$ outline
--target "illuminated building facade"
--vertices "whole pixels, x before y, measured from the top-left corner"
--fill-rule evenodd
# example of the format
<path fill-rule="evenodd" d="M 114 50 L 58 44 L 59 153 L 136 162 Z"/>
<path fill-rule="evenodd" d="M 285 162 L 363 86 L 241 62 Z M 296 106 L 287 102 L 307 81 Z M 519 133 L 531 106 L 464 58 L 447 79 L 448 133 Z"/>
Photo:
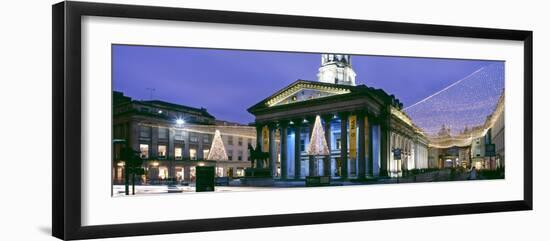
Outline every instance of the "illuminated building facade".
<path fill-rule="evenodd" d="M 334 179 L 361 179 L 377 176 L 386 176 L 397 177 L 402 175 L 403 170 L 428 168 L 428 141 L 420 129 L 415 126 L 407 115 L 402 110 L 402 102 L 380 89 L 355 84 L 355 76 L 351 64 L 351 57 L 347 55 L 323 54 L 317 81 L 298 80 L 249 108 L 248 111 L 255 116 L 257 144 L 263 151 L 270 153 L 270 159 L 266 166 L 256 166 L 257 168 L 266 167 L 270 168 L 273 176 L 280 179 L 301 179 L 307 176 L 329 176 Z M 328 156 L 316 157 L 307 155 L 306 151 L 310 141 L 314 121 L 317 116 L 321 117 L 326 140 L 330 152 Z M 400 150 L 401 155 L 394 158 L 393 150 Z"/>
<path fill-rule="evenodd" d="M 249 142 L 255 146 L 255 128 L 235 123 L 231 123 L 217 120 L 203 108 L 195 108 L 156 100 L 148 101 L 133 100 L 122 93 L 114 91 L 113 96 L 113 147 L 114 151 L 113 160 L 113 183 L 118 184 L 124 182 L 124 162 L 120 156 L 121 147 L 126 145 L 139 152 L 146 174 L 142 178 L 141 182 L 153 183 L 167 179 L 193 181 L 195 176 L 195 167 L 199 165 L 216 165 L 216 176 L 243 176 L 245 168 L 250 166 L 247 146 Z M 214 161 L 206 160 L 216 130 L 220 130 L 228 160 Z"/>
<path fill-rule="evenodd" d="M 450 129 L 443 125 L 437 136 L 430 137 L 429 159 L 430 167 L 439 168 L 454 167 L 461 166 L 467 168 L 474 167 L 478 169 L 494 169 L 504 167 L 505 148 L 504 115 L 504 94 L 502 94 L 499 99 L 493 113 L 488 116 L 483 124 L 469 128 L 467 127 L 457 135 L 450 135 Z M 495 149 L 492 151 L 486 149 L 490 147 Z"/>
<path fill-rule="evenodd" d="M 484 131 L 483 135 L 477 138 L 473 138 L 471 146 L 472 151 L 471 153 L 472 163 L 476 168 L 493 169 L 504 167 L 505 148 L 504 147 L 505 142 L 504 121 L 504 95 L 501 96 L 494 112 L 488 116 L 483 126 L 478 127 Z M 486 150 L 490 145 L 494 145 L 494 151 Z"/>

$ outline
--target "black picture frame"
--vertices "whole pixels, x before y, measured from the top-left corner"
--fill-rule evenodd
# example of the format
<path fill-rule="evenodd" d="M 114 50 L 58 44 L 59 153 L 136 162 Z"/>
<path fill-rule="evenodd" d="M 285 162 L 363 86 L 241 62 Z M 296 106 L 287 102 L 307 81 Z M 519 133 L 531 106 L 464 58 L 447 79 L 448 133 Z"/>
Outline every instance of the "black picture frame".
<path fill-rule="evenodd" d="M 532 133 L 533 99 L 532 95 L 533 57 L 532 31 L 498 29 L 406 23 L 298 16 L 161 7 L 81 2 L 61 2 L 52 6 L 53 41 L 52 46 L 53 112 L 52 201 L 52 235 L 61 239 L 80 239 L 193 232 L 283 226 L 404 218 L 480 213 L 527 210 L 533 210 L 532 177 Z M 208 219 L 88 226 L 81 226 L 81 135 L 81 20 L 82 16 L 95 16 L 183 21 L 308 28 L 317 29 L 363 31 L 370 32 L 459 37 L 523 41 L 524 45 L 524 191 L 522 200 L 465 204 L 359 210 L 345 210 L 341 211 Z"/>

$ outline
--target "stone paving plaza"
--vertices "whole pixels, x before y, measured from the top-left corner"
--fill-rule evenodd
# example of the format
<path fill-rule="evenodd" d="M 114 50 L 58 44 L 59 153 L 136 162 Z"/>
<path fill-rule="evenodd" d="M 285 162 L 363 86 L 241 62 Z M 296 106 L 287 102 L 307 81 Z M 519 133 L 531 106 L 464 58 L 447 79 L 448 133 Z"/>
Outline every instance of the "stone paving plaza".
<path fill-rule="evenodd" d="M 400 178 L 389 178 L 375 179 L 363 181 L 345 180 L 347 181 L 332 180 L 330 186 L 368 185 L 381 184 L 408 183 L 441 182 L 439 181 L 467 181 L 470 173 L 467 171 L 457 171 L 452 178 L 451 169 L 441 169 L 443 170 L 438 170 L 409 176 Z M 239 180 L 232 180 L 227 186 L 215 186 L 215 192 L 237 192 L 246 191 L 273 190 L 282 188 L 305 187 L 305 181 L 276 181 L 274 186 L 264 187 L 242 186 Z M 168 194 L 195 193 L 195 187 L 193 182 L 188 185 L 135 185 L 136 195 L 153 194 Z M 125 196 L 124 193 L 124 185 L 113 185 L 113 197 Z M 482 176 L 478 176 L 477 180 L 486 179 Z"/>

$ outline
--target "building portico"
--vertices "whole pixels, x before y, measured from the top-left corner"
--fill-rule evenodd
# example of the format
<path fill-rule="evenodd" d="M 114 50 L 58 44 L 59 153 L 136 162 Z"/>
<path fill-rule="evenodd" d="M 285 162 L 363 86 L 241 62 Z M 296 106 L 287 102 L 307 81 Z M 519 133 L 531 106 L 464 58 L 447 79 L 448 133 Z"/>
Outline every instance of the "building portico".
<path fill-rule="evenodd" d="M 415 126 L 405 113 L 401 111 L 402 103 L 392 95 L 388 94 L 382 90 L 362 85 L 355 85 L 355 75 L 344 84 L 327 82 L 327 73 L 322 72 L 323 81 L 298 80 L 249 108 L 248 112 L 254 115 L 257 132 L 258 147 L 265 152 L 269 152 L 269 161 L 263 167 L 261 162 L 256 163 L 255 168 L 269 168 L 274 178 L 281 179 L 303 179 L 308 176 L 327 176 L 333 179 L 366 179 L 377 176 L 400 177 L 402 169 L 412 169 L 423 165 L 416 165 L 423 157 L 418 157 L 419 149 L 423 154 L 427 147 L 427 140 L 423 133 Z M 321 156 L 308 155 L 306 150 L 310 143 L 316 117 L 320 118 L 329 155 Z M 396 160 L 392 153 L 398 149 L 405 154 Z M 351 68 L 348 56 L 344 56 L 345 63 L 341 68 Z M 329 61 L 323 64 L 335 64 Z M 427 151 L 425 158 L 427 164 Z"/>
<path fill-rule="evenodd" d="M 382 131 L 388 128 L 381 128 L 390 116 L 389 109 L 384 106 L 385 101 L 377 96 L 371 96 L 366 93 L 376 91 L 365 86 L 346 86 L 346 90 L 351 91 L 344 97 L 338 95 L 288 104 L 271 106 L 265 106 L 262 102 L 258 105 L 252 107 L 248 110 L 256 116 L 256 129 L 261 130 L 267 128 L 269 132 L 258 131 L 259 146 L 264 150 L 269 150 L 270 156 L 269 166 L 275 177 L 286 179 L 301 179 L 309 175 L 322 176 L 329 176 L 333 178 L 364 178 L 385 172 L 380 172 L 380 158 L 390 154 L 383 154 L 382 150 L 390 151 L 389 143 L 382 143 Z M 305 150 L 310 140 L 315 116 L 320 116 L 330 154 L 318 160 L 306 154 Z M 337 85 L 299 80 L 287 88 L 298 86 L 310 89 L 341 88 Z M 261 146 L 267 143 L 268 147 Z"/>

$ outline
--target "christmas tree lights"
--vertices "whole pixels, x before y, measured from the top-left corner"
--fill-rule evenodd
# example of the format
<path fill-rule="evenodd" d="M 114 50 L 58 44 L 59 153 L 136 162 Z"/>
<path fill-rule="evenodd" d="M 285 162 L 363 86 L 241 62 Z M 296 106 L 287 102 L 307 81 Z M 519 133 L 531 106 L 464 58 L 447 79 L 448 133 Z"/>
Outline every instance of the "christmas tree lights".
<path fill-rule="evenodd" d="M 330 153 L 325 137 L 325 133 L 323 127 L 321 123 L 320 117 L 321 116 L 317 115 L 315 121 L 311 137 L 308 148 L 307 149 L 307 153 L 308 155 L 319 156 L 329 155 Z"/>
<path fill-rule="evenodd" d="M 224 160 L 228 160 L 228 157 L 226 152 L 225 149 L 221 135 L 219 130 L 216 130 L 215 133 L 210 150 L 208 154 L 207 160 L 220 161 Z"/>

